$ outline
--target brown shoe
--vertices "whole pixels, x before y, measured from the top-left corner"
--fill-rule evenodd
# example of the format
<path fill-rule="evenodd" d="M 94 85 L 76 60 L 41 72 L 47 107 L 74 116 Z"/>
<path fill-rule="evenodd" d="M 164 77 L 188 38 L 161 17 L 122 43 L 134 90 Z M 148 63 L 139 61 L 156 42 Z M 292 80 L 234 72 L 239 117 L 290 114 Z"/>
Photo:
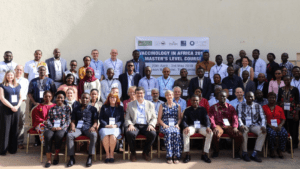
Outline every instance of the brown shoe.
<path fill-rule="evenodd" d="M 22 145 L 18 145 L 18 149 L 24 149 L 24 146 Z"/>
<path fill-rule="evenodd" d="M 136 155 L 131 154 L 130 159 L 132 162 L 136 162 L 137 161 L 136 156 Z"/>
<path fill-rule="evenodd" d="M 151 161 L 151 159 L 149 155 L 149 154 L 144 153 L 142 154 L 144 159 L 147 161 Z"/>

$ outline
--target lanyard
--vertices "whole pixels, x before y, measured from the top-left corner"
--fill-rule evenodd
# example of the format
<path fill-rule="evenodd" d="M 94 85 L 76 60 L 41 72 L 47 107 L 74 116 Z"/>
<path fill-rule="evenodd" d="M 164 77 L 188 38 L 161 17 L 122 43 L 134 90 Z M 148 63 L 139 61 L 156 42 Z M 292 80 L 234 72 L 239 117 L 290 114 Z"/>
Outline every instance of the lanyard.
<path fill-rule="evenodd" d="M 134 74 L 130 75 L 128 75 L 129 81 L 132 85 L 132 82 Z"/>
<path fill-rule="evenodd" d="M 112 111 L 112 108 L 110 106 L 111 117 L 113 117 L 115 110 L 115 106 Z"/>
<path fill-rule="evenodd" d="M 15 88 L 13 87 L 11 87 L 14 93 L 15 96 Z"/>
<path fill-rule="evenodd" d="M 57 61 L 54 61 L 55 64 L 60 71 L 61 68 L 61 64 L 59 63 L 60 61 L 61 60 Z M 57 63 L 58 63 L 58 64 L 57 65 Z"/>
<path fill-rule="evenodd" d="M 117 59 L 116 61 L 112 61 L 112 59 L 110 59 L 112 65 L 115 71 L 115 69 L 117 63 Z M 115 64 L 112 63 L 115 62 Z"/>
<path fill-rule="evenodd" d="M 166 89 L 168 83 L 170 79 L 170 78 L 169 76 L 167 83 L 165 83 L 165 79 L 163 77 L 163 82 Z"/>
<path fill-rule="evenodd" d="M 148 89 L 150 89 L 150 81 L 151 79 L 148 80 L 146 77 L 148 85 Z"/>
<path fill-rule="evenodd" d="M 96 69 L 97 71 L 98 69 L 98 63 L 99 61 L 96 62 L 94 59 L 93 63 L 94 62 Z"/>
<path fill-rule="evenodd" d="M 115 79 L 112 80 L 111 84 L 109 84 L 109 80 L 107 79 L 106 79 L 110 90 L 111 88 L 111 87 Z"/>
<path fill-rule="evenodd" d="M 137 71 L 138 73 L 139 71 L 139 62 L 134 62 L 135 68 Z"/>
<path fill-rule="evenodd" d="M 219 66 L 216 66 L 216 68 L 218 75 L 220 70 L 221 70 L 222 66 L 222 65 L 220 65 L 219 71 L 217 68 Z"/>
<path fill-rule="evenodd" d="M 8 70 L 12 70 L 12 63 L 11 61 L 11 66 L 9 67 L 7 63 L 5 63 L 8 69 Z"/>

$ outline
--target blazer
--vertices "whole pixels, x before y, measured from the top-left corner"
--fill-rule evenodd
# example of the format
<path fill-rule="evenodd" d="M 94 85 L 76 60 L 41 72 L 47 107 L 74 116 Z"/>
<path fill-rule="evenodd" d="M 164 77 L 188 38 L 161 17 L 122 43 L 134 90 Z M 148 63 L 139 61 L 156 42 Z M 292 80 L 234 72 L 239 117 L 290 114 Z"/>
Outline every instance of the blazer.
<path fill-rule="evenodd" d="M 244 92 L 246 96 L 247 92 L 252 91 L 254 94 L 256 90 L 255 83 L 249 79 L 245 89 Z"/>
<path fill-rule="evenodd" d="M 206 77 L 204 77 L 203 83 L 202 96 L 208 100 L 209 100 L 209 99 L 211 92 L 211 82 L 210 78 Z M 188 91 L 190 98 L 193 95 L 196 88 L 199 87 L 199 82 L 198 77 L 197 77 L 190 79 L 189 89 L 188 87 Z"/>
<path fill-rule="evenodd" d="M 124 114 L 123 107 L 121 106 L 115 107 L 115 112 L 114 110 L 113 116 L 111 116 L 111 111 L 110 106 L 106 105 L 104 105 L 101 107 L 99 119 L 100 123 L 99 132 L 101 128 L 105 128 L 106 125 L 109 125 L 109 118 L 112 117 L 116 118 L 115 119 L 115 124 L 119 127 L 117 128 L 122 128 L 124 121 Z"/>
<path fill-rule="evenodd" d="M 268 93 L 269 87 L 269 82 L 265 81 L 264 83 L 262 93 L 263 91 L 263 98 L 267 98 L 267 96 L 269 92 Z M 257 80 L 255 83 L 256 91 L 257 89 L 257 87 L 259 82 Z"/>
<path fill-rule="evenodd" d="M 54 59 L 53 57 L 48 59 L 44 62 L 46 62 L 48 67 L 49 77 L 50 78 L 55 81 L 55 75 L 56 77 L 55 70 Z M 67 65 L 67 61 L 65 59 L 61 58 L 60 57 L 62 72 L 63 73 L 67 71 L 68 71 Z M 61 80 L 62 82 L 62 79 Z"/>
<path fill-rule="evenodd" d="M 126 112 L 125 121 L 125 127 L 127 127 L 132 124 L 133 125 L 137 124 L 136 123 L 138 110 L 137 109 L 137 100 L 136 100 L 129 103 L 128 104 Z M 150 101 L 146 100 L 143 101 L 145 101 L 145 105 L 146 119 L 148 125 L 153 125 L 151 126 L 155 127 L 157 122 L 157 117 L 155 112 L 155 108 L 154 104 Z"/>
<path fill-rule="evenodd" d="M 145 71 L 144 73 L 145 69 L 145 62 L 139 59 L 138 63 L 139 61 L 139 73 L 141 76 L 142 77 L 146 76 L 145 75 Z M 135 62 L 133 58 L 132 60 L 127 61 L 125 65 L 128 65 L 126 64 L 130 61 Z M 125 66 L 125 72 L 127 72 L 127 66 Z M 134 72 L 136 72 L 136 68 L 135 67 Z"/>
<path fill-rule="evenodd" d="M 127 72 L 120 75 L 119 76 L 119 80 L 122 85 L 122 99 L 125 100 L 129 99 L 128 92 L 127 94 L 128 88 L 128 78 L 127 73 Z M 134 85 L 137 86 L 138 86 L 139 82 L 141 78 L 141 75 L 139 74 L 135 74 L 133 78 L 134 82 Z"/>

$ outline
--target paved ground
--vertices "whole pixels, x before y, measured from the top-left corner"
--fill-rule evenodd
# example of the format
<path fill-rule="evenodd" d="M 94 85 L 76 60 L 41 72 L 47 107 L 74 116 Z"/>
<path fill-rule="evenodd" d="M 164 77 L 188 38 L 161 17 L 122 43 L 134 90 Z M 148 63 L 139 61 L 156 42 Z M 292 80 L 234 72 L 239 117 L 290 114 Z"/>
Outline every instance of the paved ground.
<path fill-rule="evenodd" d="M 200 160 L 200 154 L 192 154 L 192 161 L 187 164 L 181 163 L 176 165 L 174 164 L 168 164 L 165 162 L 165 158 L 158 159 L 155 153 L 152 162 L 147 162 L 143 160 L 141 155 L 138 155 L 138 162 L 133 163 L 128 160 L 122 160 L 122 154 L 115 154 L 115 164 L 106 164 L 102 161 L 99 161 L 99 153 L 97 156 L 97 161 L 93 162 L 93 166 L 90 168 L 97 168 L 102 167 L 112 169 L 124 169 L 122 168 L 135 169 L 135 168 L 142 169 L 169 168 L 176 169 L 189 168 L 193 169 L 204 168 L 218 168 L 222 169 L 233 168 L 256 168 L 281 168 L 290 169 L 295 168 L 295 169 L 300 167 L 300 150 L 296 148 L 294 156 L 292 160 L 290 154 L 284 153 L 284 159 L 274 158 L 276 159 L 266 158 L 262 158 L 263 162 L 262 163 L 250 162 L 245 162 L 241 160 L 237 160 L 232 158 L 231 150 L 221 150 L 219 159 L 212 159 L 212 163 L 210 164 L 205 163 Z M 14 155 L 8 154 L 5 156 L 0 156 L 0 168 L 4 167 L 9 169 L 12 168 L 32 169 L 45 167 L 43 163 L 40 163 L 39 157 L 40 147 L 30 147 L 28 155 L 25 152 L 25 150 L 19 150 L 17 154 Z M 78 153 L 76 157 L 76 165 L 71 168 L 85 168 L 86 154 Z M 64 156 L 62 153 L 60 156 L 60 164 L 57 166 L 53 166 L 50 168 L 65 168 Z M 165 153 L 161 153 L 161 157 L 165 157 Z M 46 158 L 44 155 L 44 163 Z"/>

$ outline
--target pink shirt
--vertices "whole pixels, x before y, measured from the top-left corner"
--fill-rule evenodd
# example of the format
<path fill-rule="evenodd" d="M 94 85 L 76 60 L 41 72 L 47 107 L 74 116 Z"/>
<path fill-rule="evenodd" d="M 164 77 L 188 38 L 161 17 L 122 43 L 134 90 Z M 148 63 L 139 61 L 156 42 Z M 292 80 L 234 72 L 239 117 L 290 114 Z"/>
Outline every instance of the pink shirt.
<path fill-rule="evenodd" d="M 276 80 L 271 80 L 269 83 L 269 90 L 267 91 L 272 92 L 273 92 L 277 94 L 278 94 L 279 89 L 278 84 Z M 283 81 L 281 79 L 280 86 L 280 87 L 284 87 L 285 85 Z"/>

